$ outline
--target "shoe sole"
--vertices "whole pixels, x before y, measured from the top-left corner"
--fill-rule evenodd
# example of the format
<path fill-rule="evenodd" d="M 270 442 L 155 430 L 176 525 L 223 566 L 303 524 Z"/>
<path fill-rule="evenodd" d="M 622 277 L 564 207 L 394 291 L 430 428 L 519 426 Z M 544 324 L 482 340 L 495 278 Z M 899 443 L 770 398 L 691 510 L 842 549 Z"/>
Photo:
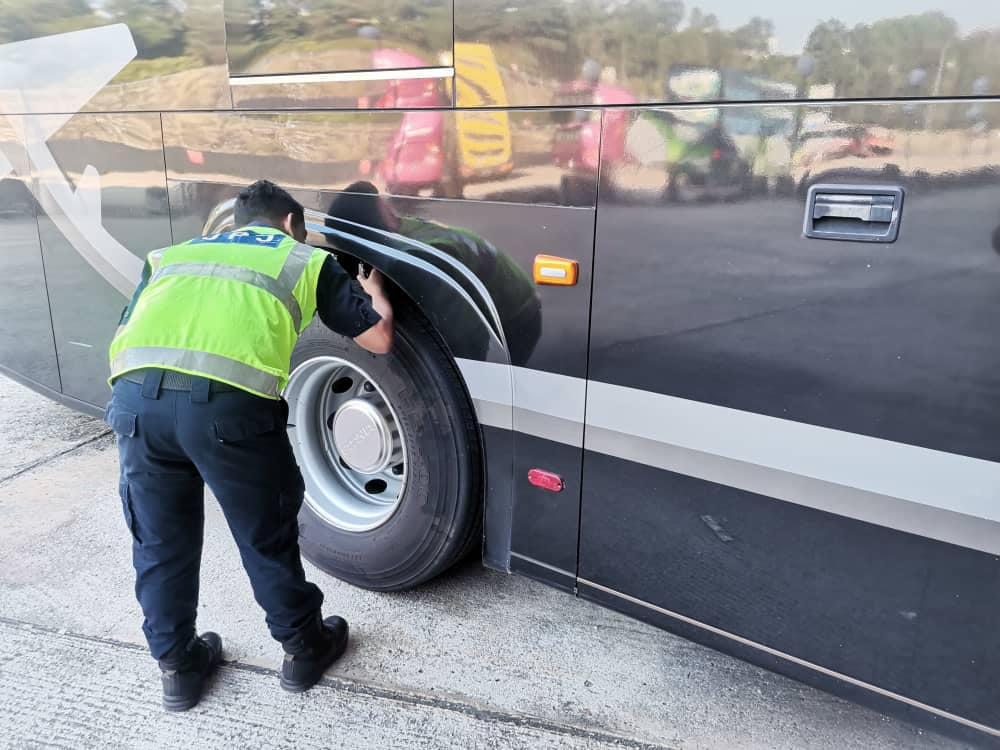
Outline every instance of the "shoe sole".
<path fill-rule="evenodd" d="M 282 677 L 280 680 L 280 685 L 283 690 L 290 693 L 300 693 L 305 692 L 316 685 L 322 678 L 322 677 L 312 682 L 291 682 Z"/>
<path fill-rule="evenodd" d="M 200 694 L 193 698 L 174 699 L 165 697 L 163 699 L 163 707 L 165 711 L 173 713 L 182 712 L 189 710 L 198 704 L 202 696 Z"/>

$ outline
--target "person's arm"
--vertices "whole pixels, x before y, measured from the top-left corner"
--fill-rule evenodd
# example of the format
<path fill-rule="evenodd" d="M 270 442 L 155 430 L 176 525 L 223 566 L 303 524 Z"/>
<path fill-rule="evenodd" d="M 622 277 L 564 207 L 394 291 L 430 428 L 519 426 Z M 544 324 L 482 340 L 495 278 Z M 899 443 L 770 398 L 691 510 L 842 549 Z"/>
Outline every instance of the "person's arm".
<path fill-rule="evenodd" d="M 388 353 L 392 349 L 394 331 L 393 322 L 393 310 L 384 289 L 384 276 L 376 269 L 372 269 L 369 275 L 365 276 L 363 266 L 359 269 L 358 280 L 364 290 L 371 298 L 374 309 L 381 316 L 381 320 L 362 334 L 354 338 L 355 342 L 364 348 L 372 352 L 382 354 Z"/>
<path fill-rule="evenodd" d="M 385 294 L 381 278 L 375 279 L 358 277 L 363 289 L 372 296 L 371 300 L 351 286 L 351 279 L 332 255 L 324 263 L 321 269 L 317 291 L 317 311 L 322 322 L 334 332 L 353 339 L 362 347 L 374 353 L 388 353 L 392 344 L 392 309 Z"/>

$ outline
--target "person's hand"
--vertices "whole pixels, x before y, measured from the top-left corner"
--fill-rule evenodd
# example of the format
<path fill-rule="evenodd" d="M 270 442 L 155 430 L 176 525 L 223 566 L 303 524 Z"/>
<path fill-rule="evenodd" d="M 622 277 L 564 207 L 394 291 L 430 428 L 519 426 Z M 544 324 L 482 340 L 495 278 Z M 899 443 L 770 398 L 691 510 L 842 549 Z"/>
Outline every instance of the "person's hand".
<path fill-rule="evenodd" d="M 382 317 L 377 323 L 354 339 L 360 346 L 376 354 L 386 354 L 391 350 L 394 336 L 393 311 L 391 304 L 385 292 L 383 275 L 376 269 L 372 269 L 366 274 L 365 264 L 359 264 L 357 278 L 364 291 L 371 297 L 372 308 Z"/>
<path fill-rule="evenodd" d="M 358 276 L 358 280 L 364 291 L 372 298 L 379 297 L 384 295 L 384 278 L 380 272 L 376 269 L 372 268 L 367 275 L 365 273 L 366 269 L 363 264 L 359 264 Z"/>

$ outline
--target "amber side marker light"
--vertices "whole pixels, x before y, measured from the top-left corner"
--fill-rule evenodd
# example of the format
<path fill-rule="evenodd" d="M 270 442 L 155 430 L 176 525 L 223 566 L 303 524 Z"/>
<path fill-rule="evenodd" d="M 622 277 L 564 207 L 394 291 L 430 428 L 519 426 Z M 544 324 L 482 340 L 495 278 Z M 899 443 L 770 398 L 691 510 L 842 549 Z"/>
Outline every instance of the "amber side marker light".
<path fill-rule="evenodd" d="M 528 480 L 531 485 L 554 492 L 560 492 L 564 487 L 564 480 L 557 474 L 539 469 L 531 469 L 528 473 Z"/>
<path fill-rule="evenodd" d="M 578 279 L 578 265 L 577 261 L 549 255 L 537 255 L 534 261 L 533 273 L 535 284 L 571 286 L 576 284 Z"/>

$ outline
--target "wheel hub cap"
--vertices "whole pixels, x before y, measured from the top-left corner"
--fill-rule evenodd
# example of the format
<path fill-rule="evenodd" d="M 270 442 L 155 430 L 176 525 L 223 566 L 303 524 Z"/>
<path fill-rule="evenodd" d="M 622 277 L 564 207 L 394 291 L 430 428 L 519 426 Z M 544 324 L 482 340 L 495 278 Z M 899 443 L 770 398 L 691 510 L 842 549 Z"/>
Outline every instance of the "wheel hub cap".
<path fill-rule="evenodd" d="M 384 470 L 388 465 L 392 457 L 392 433 L 387 420 L 374 404 L 366 400 L 358 398 L 344 403 L 336 412 L 333 422 L 333 437 L 336 448 L 341 458 L 354 470 L 366 474 L 373 474 Z"/>

